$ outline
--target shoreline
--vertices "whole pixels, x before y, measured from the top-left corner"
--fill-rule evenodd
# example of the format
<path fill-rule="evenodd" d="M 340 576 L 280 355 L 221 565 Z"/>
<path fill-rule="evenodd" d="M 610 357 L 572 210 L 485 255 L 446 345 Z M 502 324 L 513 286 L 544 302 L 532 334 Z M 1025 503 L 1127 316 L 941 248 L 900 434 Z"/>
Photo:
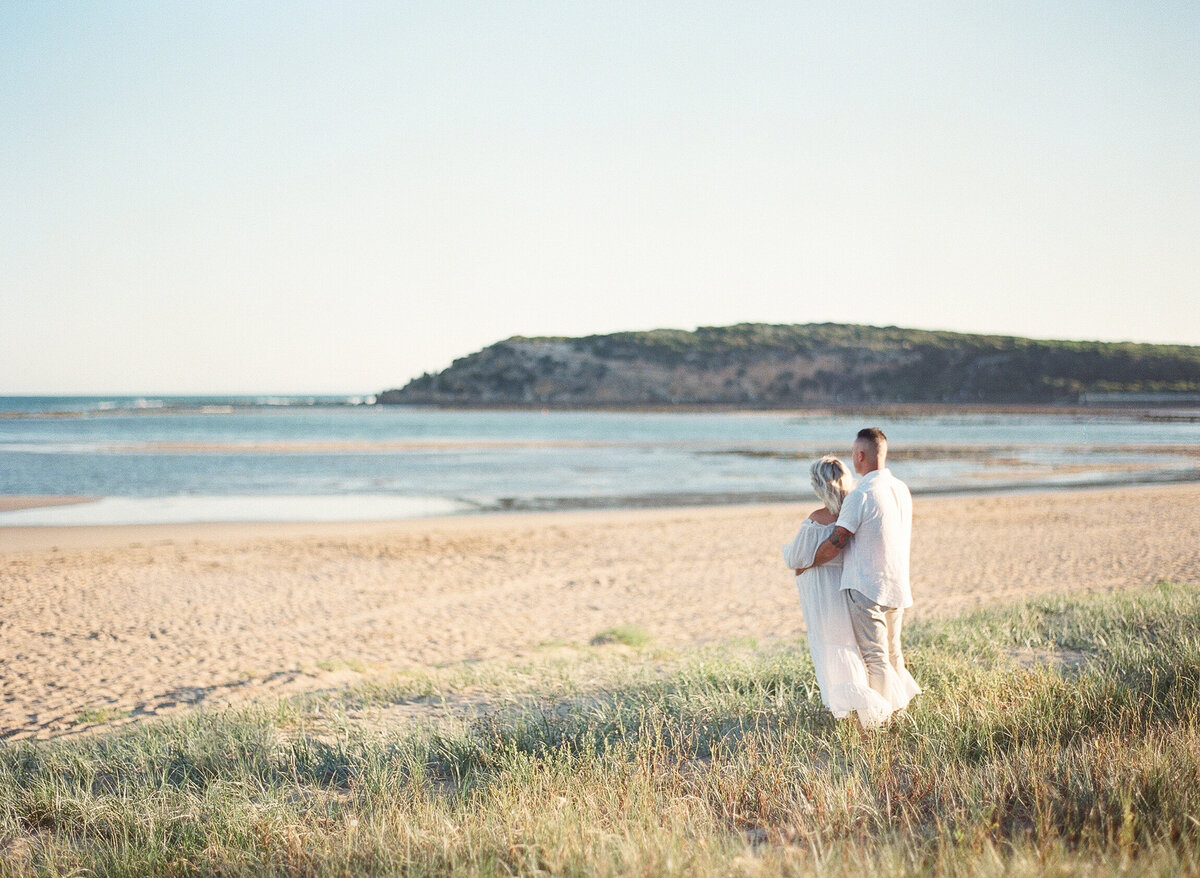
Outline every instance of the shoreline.
<path fill-rule="evenodd" d="M 8 531 L 46 529 L 56 531 L 83 528 L 101 528 L 222 525 L 345 525 L 417 521 L 440 521 L 456 518 L 475 520 L 482 517 L 585 512 L 664 511 L 687 509 L 775 506 L 806 502 L 804 490 L 799 496 L 794 492 L 737 494 L 654 494 L 605 497 L 502 499 L 499 505 L 432 513 L 382 517 L 283 518 L 265 517 L 120 522 L 8 524 L 5 513 L 88 505 L 111 499 L 138 502 L 206 500 L 210 499 L 255 500 L 313 500 L 285 495 L 264 495 L 247 498 L 172 497 L 120 498 L 91 495 L 0 495 L 0 550 L 6 542 L 2 536 Z M 1111 475 L 1082 482 L 1010 481 L 965 486 L 919 487 L 912 490 L 914 498 L 935 497 L 1015 496 L 1042 493 L 1076 492 L 1200 483 L 1200 468 L 1189 471 L 1140 473 L 1135 471 L 1123 475 Z M 318 498 L 342 501 L 387 496 L 341 494 Z M 397 502 L 414 499 L 467 504 L 452 498 L 395 498 Z"/>
<path fill-rule="evenodd" d="M 124 723 L 179 710 L 342 685 L 352 680 L 469 662 L 538 656 L 555 644 L 583 648 L 599 633 L 622 625 L 640 627 L 655 645 L 671 650 L 753 637 L 760 642 L 797 642 L 804 628 L 793 580 L 779 552 L 817 502 L 806 499 L 785 504 L 516 513 L 373 522 L 269 523 L 22 528 L 0 528 L 0 616 L 7 648 L 0 656 L 0 740 L 69 734 L 89 727 L 88 716 L 111 716 Z M 1200 507 L 1200 483 L 1015 494 L 921 497 L 914 501 L 913 583 L 917 603 L 909 618 L 957 613 L 1041 595 L 1115 591 L 1144 587 L 1164 579 L 1200 584 L 1200 517 L 1179 512 Z"/>
<path fill-rule="evenodd" d="M 753 515 L 772 514 L 798 509 L 810 511 L 820 503 L 813 495 L 773 500 L 749 499 L 717 503 L 634 506 L 583 506 L 556 508 L 483 509 L 478 511 L 414 517 L 316 521 L 308 520 L 248 520 L 68 525 L 0 525 L 0 559 L 7 554 L 50 549 L 91 548 L 153 541 L 187 539 L 225 543 L 263 539 L 342 537 L 363 534 L 419 533 L 428 529 L 452 531 L 481 530 L 495 533 L 510 527 L 547 527 L 575 522 L 656 519 L 666 515 L 696 521 L 724 517 L 741 512 Z M 1154 492 L 1193 488 L 1200 500 L 1200 478 L 1152 482 L 1122 482 L 1051 487 L 1045 485 L 987 490 L 956 490 L 913 492 L 914 501 L 963 501 L 1014 500 L 1035 502 L 1041 497 L 1049 498 L 1093 494 Z M 93 497 L 62 497 L 63 503 L 51 502 L 48 506 L 92 502 Z M 35 501 L 43 497 L 20 498 Z"/>
<path fill-rule="evenodd" d="M 555 403 L 367 402 L 380 393 L 354 395 L 277 395 L 278 402 L 260 401 L 273 395 L 105 395 L 61 398 L 97 400 L 157 400 L 158 405 L 116 405 L 100 408 L 27 409 L 0 409 L 0 419 L 42 419 L 171 415 L 222 414 L 299 409 L 362 409 L 461 412 L 565 412 L 766 415 L 786 415 L 805 417 L 885 416 L 898 417 L 963 414 L 1031 414 L 1136 418 L 1181 415 L 1190 420 L 1200 419 L 1200 402 L 1195 398 L 1166 398 L 1140 402 L 1121 401 L 1084 403 L 1076 401 L 1010 403 L 974 402 L 815 403 L 811 405 L 754 406 L 735 403 L 631 403 L 625 402 Z M 57 399 L 53 396 L 20 395 L 9 399 Z"/>

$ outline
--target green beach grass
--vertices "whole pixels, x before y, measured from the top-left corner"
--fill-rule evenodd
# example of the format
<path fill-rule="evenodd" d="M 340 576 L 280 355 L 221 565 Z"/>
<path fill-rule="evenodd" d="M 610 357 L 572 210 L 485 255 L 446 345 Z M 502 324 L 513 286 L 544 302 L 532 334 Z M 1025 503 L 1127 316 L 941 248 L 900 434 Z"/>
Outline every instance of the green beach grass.
<path fill-rule="evenodd" d="M 926 692 L 885 730 L 869 734 L 822 711 L 804 643 L 672 651 L 638 638 L 597 638 L 597 645 L 554 645 L 534 659 L 376 677 L 348 689 L 151 722 L 79 738 L 0 745 L 0 874 L 179 875 L 834 875 L 1180 875 L 1200 872 L 1200 587 L 1163 584 L 1149 591 L 1076 600 L 1045 599 L 966 617 L 912 624 L 905 636 L 910 667 Z"/>

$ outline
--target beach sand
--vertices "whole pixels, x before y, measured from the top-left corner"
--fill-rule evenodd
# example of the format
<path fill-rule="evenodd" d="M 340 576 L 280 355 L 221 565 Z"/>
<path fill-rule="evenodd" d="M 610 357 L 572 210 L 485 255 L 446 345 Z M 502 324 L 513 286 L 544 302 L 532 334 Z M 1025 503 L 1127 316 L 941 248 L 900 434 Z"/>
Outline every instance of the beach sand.
<path fill-rule="evenodd" d="M 780 550 L 816 502 L 786 505 L 500 515 L 379 523 L 189 525 L 77 528 L 0 528 L 0 738 L 48 737 L 85 730 L 107 716 L 126 722 L 172 710 L 337 685 L 360 674 L 527 654 L 550 642 L 583 642 L 616 625 L 637 625 L 661 645 L 680 646 L 751 637 L 763 642 L 800 635 L 803 625 L 792 575 L 782 564 Z M 914 504 L 913 615 L 950 614 L 1047 593 L 1101 592 L 1144 587 L 1160 580 L 1200 583 L 1200 484 L 1001 495 L 917 497 Z"/>

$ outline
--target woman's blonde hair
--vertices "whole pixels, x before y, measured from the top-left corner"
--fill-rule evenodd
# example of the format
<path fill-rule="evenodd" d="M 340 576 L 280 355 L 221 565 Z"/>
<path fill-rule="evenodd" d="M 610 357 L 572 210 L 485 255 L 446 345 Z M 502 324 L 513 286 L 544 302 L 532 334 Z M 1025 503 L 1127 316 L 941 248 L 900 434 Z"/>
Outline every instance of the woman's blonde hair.
<path fill-rule="evenodd" d="M 843 499 L 854 487 L 854 480 L 845 464 L 837 457 L 827 455 L 811 464 L 810 473 L 812 487 L 817 496 L 832 514 L 837 515 L 840 511 Z"/>

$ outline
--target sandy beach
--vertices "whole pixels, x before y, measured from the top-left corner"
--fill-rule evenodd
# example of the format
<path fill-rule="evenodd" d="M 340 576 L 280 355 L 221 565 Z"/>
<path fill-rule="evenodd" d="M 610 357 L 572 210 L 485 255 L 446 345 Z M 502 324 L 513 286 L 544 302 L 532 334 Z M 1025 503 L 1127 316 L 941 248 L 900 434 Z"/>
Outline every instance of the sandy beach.
<path fill-rule="evenodd" d="M 333 685 L 366 673 L 526 654 L 549 642 L 580 642 L 617 625 L 637 625 L 664 645 L 702 644 L 734 638 L 791 639 L 804 630 L 793 582 L 779 551 L 815 503 L 682 509 L 497 515 L 378 523 L 192 525 L 77 528 L 0 528 L 0 738 L 48 737 L 80 731 L 106 712 L 126 722 L 172 710 Z M 916 499 L 913 568 L 915 615 L 948 614 L 1045 593 L 1077 593 L 1139 588 L 1161 580 L 1200 582 L 1200 484 Z"/>

